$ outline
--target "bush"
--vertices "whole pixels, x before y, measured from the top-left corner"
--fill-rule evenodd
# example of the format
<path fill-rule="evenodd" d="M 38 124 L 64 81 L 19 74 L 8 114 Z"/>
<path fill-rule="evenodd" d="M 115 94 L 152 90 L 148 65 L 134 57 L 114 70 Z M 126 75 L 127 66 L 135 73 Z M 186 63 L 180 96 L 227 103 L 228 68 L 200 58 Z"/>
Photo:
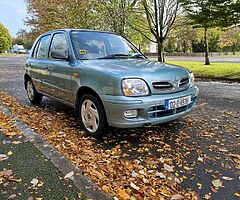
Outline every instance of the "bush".
<path fill-rule="evenodd" d="M 8 29 L 5 28 L 3 24 L 0 23 L 0 53 L 2 53 L 9 50 L 12 44 L 12 39 L 10 34 L 8 30 Z"/>

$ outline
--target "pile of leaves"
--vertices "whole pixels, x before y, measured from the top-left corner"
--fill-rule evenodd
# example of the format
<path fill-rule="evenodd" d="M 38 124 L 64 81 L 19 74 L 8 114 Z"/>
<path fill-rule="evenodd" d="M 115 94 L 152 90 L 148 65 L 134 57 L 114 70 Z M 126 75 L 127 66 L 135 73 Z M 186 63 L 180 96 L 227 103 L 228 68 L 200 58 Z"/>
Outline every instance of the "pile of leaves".
<path fill-rule="evenodd" d="M 185 191 L 178 185 L 185 177 L 176 177 L 180 175 L 175 174 L 172 158 L 164 157 L 146 156 L 145 160 L 139 159 L 132 159 L 131 155 L 122 152 L 122 146 L 119 144 L 110 149 L 106 149 L 94 139 L 87 136 L 76 127 L 75 117 L 67 118 L 64 113 L 46 110 L 39 107 L 29 107 L 21 104 L 13 97 L 9 96 L 3 92 L 0 92 L 0 99 L 2 100 L 2 104 L 10 108 L 14 116 L 16 116 L 41 135 L 45 139 L 51 143 L 54 147 L 62 153 L 81 169 L 85 175 L 89 177 L 101 188 L 115 198 L 124 199 L 141 199 L 145 198 L 152 199 L 197 199 L 196 193 L 189 191 Z M 138 148 L 138 151 L 148 151 L 149 147 Z M 161 140 L 161 137 L 155 136 L 155 140 Z"/>
<path fill-rule="evenodd" d="M 13 119 L 10 117 L 6 115 L 1 112 L 0 113 L 0 132 L 4 133 L 8 136 L 11 137 L 19 135 L 23 134 L 17 129 L 17 128 L 15 124 L 13 123 Z"/>
<path fill-rule="evenodd" d="M 205 182 L 195 182 L 198 167 L 203 165 L 205 169 L 204 175 L 212 177 L 208 191 L 203 198 L 210 199 L 212 193 L 217 193 L 219 189 L 224 188 L 224 181 L 227 182 L 234 180 L 233 178 L 208 168 L 208 163 L 216 163 L 225 170 L 228 169 L 239 168 L 239 154 L 234 152 L 238 145 L 235 141 L 226 146 L 224 137 L 234 137 L 239 130 L 239 127 L 230 123 L 226 119 L 230 116 L 234 118 L 233 113 L 223 113 L 221 121 L 220 118 L 211 118 L 207 119 L 207 116 L 201 116 L 195 115 L 182 121 L 174 122 L 172 126 L 168 124 L 166 127 L 140 130 L 113 130 L 113 135 L 108 135 L 100 141 L 89 137 L 82 132 L 76 124 L 76 118 L 71 114 L 46 107 L 33 107 L 20 104 L 16 99 L 0 91 L 0 98 L 3 104 L 11 109 L 12 113 L 32 128 L 75 164 L 103 190 L 117 199 L 195 199 L 199 199 L 198 195 L 189 188 L 184 190 L 180 185 L 184 185 L 185 180 L 193 184 L 192 188 L 199 191 L 206 187 Z M 196 132 L 197 139 L 192 139 L 189 132 Z M 202 104 L 197 107 L 198 110 L 204 109 L 205 104 Z M 202 147 L 202 140 L 206 146 Z M 210 157 L 210 154 L 214 154 L 214 158 Z M 240 195 L 236 191 L 235 196 Z"/>

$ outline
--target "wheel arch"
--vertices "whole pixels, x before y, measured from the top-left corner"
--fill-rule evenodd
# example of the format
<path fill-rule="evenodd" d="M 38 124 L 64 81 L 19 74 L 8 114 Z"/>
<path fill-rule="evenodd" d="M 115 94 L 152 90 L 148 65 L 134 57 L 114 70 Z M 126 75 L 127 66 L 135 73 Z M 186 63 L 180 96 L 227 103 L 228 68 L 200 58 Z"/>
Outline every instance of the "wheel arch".
<path fill-rule="evenodd" d="M 31 78 L 29 75 L 29 74 L 26 73 L 24 76 L 24 86 L 26 90 L 27 86 L 27 81 L 32 79 Z"/>
<path fill-rule="evenodd" d="M 80 101 L 82 97 L 86 94 L 91 94 L 95 96 L 99 101 L 102 105 L 103 107 L 103 105 L 102 101 L 100 97 L 97 93 L 96 91 L 91 88 L 87 86 L 83 86 L 81 87 L 77 90 L 75 102 L 75 107 L 78 108 L 79 104 Z"/>
<path fill-rule="evenodd" d="M 100 97 L 97 93 L 96 91 L 91 88 L 87 86 L 83 86 L 81 87 L 77 90 L 75 102 L 75 112 L 78 117 L 79 115 L 79 104 L 82 97 L 86 94 L 90 94 L 96 97 L 100 103 L 102 105 L 106 120 L 107 120 L 107 124 L 108 122 L 107 116 L 106 114 L 104 105 Z"/>

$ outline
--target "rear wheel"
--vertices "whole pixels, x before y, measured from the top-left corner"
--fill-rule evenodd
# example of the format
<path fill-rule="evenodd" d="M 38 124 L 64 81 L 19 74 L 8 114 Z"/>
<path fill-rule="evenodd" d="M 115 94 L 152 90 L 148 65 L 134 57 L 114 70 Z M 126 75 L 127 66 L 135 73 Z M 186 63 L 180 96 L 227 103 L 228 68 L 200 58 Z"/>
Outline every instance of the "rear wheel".
<path fill-rule="evenodd" d="M 31 103 L 35 104 L 39 104 L 42 100 L 42 95 L 36 91 L 36 90 L 31 80 L 29 79 L 28 78 L 26 85 L 26 87 L 27 95 Z"/>
<path fill-rule="evenodd" d="M 98 138 L 104 134 L 107 130 L 108 127 L 107 122 L 105 115 L 104 109 L 101 103 L 96 97 L 90 94 L 85 94 L 80 101 L 79 105 L 79 109 L 80 123 L 81 126 L 87 134 L 93 137 Z"/>

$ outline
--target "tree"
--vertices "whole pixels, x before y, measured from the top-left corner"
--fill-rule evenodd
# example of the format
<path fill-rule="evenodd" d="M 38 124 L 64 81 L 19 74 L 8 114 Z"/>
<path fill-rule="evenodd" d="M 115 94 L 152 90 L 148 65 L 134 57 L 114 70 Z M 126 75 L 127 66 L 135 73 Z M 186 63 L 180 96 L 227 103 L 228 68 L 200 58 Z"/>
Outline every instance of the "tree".
<path fill-rule="evenodd" d="M 208 33 L 208 29 L 214 27 L 220 26 L 221 27 L 225 27 L 230 26 L 239 22 L 239 16 L 240 10 L 238 10 L 239 6 L 239 0 L 185 0 L 181 0 L 181 2 L 185 9 L 187 10 L 189 19 L 191 20 L 191 24 L 196 28 L 202 28 L 204 29 L 204 33 L 205 55 L 205 65 L 209 65 L 210 63 L 209 56 Z"/>
<path fill-rule="evenodd" d="M 30 49 L 31 49 L 33 42 L 33 41 L 29 35 L 30 35 L 25 29 L 21 29 L 16 33 L 17 37 L 15 38 L 13 38 L 13 44 L 23 45 L 24 47 L 25 48 L 29 50 Z"/>
<path fill-rule="evenodd" d="M 61 0 L 26 0 L 27 4 L 28 11 L 28 15 L 26 20 L 26 24 L 31 27 L 32 27 L 31 36 L 34 40 L 39 34 L 48 31 L 52 29 L 67 28 L 82 28 L 103 30 L 115 32 L 123 36 L 130 38 L 135 44 L 145 46 L 150 42 L 146 39 L 139 33 L 132 29 L 131 25 L 137 21 L 146 22 L 146 20 L 143 15 L 143 13 L 135 12 L 137 11 L 135 7 L 139 0 L 76 0 L 69 1 Z M 149 35 L 149 31 L 145 34 Z"/>
<path fill-rule="evenodd" d="M 184 16 L 178 16 L 174 24 L 172 29 L 169 33 L 169 35 L 166 41 L 165 49 L 170 52 L 175 51 L 181 51 L 185 53 L 188 52 L 192 52 L 192 45 L 196 40 L 197 36 L 197 32 L 196 29 L 193 29 L 192 25 L 187 24 L 187 20 L 189 20 Z"/>
<path fill-rule="evenodd" d="M 0 23 L 0 53 L 2 53 L 10 49 L 10 48 L 12 44 L 12 39 L 10 34 L 8 30 L 8 29 L 5 28 L 3 24 Z"/>
<path fill-rule="evenodd" d="M 221 33 L 220 36 L 219 41 L 220 39 L 219 47 L 222 49 L 231 50 L 234 55 L 236 51 L 240 50 L 240 27 L 234 27 L 236 28 L 231 28 L 227 30 L 226 31 Z"/>
<path fill-rule="evenodd" d="M 129 28 L 130 17 L 135 14 L 134 12 L 134 8 L 137 2 L 137 0 L 99 0 L 95 2 L 95 8 L 93 8 L 97 11 L 96 14 L 98 23 L 100 23 L 101 24 L 99 28 L 112 31 L 117 33 L 123 36 L 125 36 Z"/>
<path fill-rule="evenodd" d="M 25 23 L 32 28 L 31 34 L 32 38 L 36 38 L 40 34 L 47 31 L 54 29 L 65 28 L 89 28 L 93 27 L 93 24 L 97 24 L 93 17 L 93 0 L 73 0 L 69 1 L 63 0 L 26 0 L 28 14 Z"/>
<path fill-rule="evenodd" d="M 175 20 L 180 10 L 179 7 L 179 1 L 177 0 L 141 0 L 144 10 L 145 14 L 148 24 L 148 28 L 153 36 L 155 38 L 153 39 L 149 38 L 149 40 L 157 44 L 158 50 L 158 61 L 162 62 L 166 61 L 164 59 L 164 50 L 163 52 L 164 42 L 167 37 L 169 32 L 172 28 Z"/>

